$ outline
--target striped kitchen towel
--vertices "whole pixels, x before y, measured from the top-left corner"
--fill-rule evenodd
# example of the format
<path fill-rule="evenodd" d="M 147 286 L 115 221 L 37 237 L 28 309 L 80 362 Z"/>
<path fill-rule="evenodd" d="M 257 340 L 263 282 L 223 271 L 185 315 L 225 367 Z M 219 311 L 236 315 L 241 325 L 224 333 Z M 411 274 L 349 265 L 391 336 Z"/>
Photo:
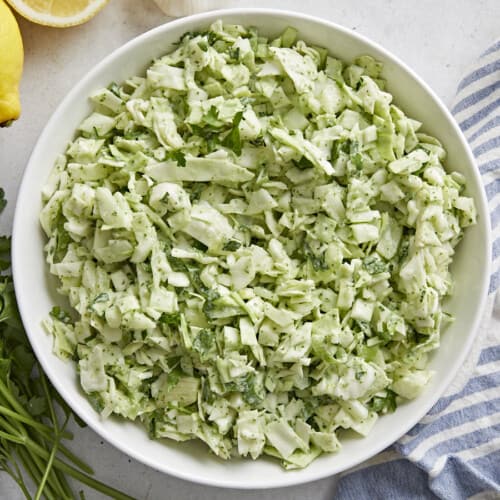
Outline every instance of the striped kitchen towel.
<path fill-rule="evenodd" d="M 347 473 L 340 479 L 336 493 L 335 500 L 385 500 L 442 499 L 457 500 L 473 498 L 477 500 L 500 499 L 500 289 L 500 166 L 500 39 L 483 54 L 474 68 L 460 83 L 452 112 L 470 143 L 482 177 L 490 207 L 493 248 L 493 264 L 488 305 L 477 341 L 463 368 L 445 394 L 421 421 L 389 449 Z"/>

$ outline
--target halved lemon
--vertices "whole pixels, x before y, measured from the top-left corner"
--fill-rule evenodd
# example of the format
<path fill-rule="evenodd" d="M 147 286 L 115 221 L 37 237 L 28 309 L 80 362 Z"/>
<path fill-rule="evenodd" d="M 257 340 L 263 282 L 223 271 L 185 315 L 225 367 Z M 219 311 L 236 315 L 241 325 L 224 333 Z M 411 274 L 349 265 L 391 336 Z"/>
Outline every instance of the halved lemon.
<path fill-rule="evenodd" d="M 109 0 L 6 0 L 20 15 L 33 22 L 39 24 L 54 27 L 67 27 L 81 24 L 89 20 L 97 14 Z"/>

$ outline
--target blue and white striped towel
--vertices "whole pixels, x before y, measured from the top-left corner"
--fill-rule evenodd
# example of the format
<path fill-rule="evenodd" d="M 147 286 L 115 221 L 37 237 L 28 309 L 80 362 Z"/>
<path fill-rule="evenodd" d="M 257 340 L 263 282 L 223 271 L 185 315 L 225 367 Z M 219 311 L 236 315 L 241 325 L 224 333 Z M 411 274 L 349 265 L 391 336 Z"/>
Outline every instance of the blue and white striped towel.
<path fill-rule="evenodd" d="M 335 500 L 395 500 L 440 499 L 459 500 L 463 499 L 486 500 L 500 499 L 500 289 L 500 166 L 500 39 L 483 54 L 474 68 L 460 83 L 452 112 L 470 143 L 482 177 L 490 207 L 493 248 L 493 268 L 488 305 L 478 339 L 465 365 L 449 389 L 424 418 L 392 447 L 367 462 L 348 472 L 340 479 Z"/>

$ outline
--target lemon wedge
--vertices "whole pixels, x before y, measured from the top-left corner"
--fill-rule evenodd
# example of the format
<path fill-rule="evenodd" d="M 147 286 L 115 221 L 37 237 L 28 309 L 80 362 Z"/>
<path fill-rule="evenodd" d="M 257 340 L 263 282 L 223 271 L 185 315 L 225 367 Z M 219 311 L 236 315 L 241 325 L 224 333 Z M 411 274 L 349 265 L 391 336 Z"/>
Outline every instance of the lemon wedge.
<path fill-rule="evenodd" d="M 9 7 L 5 4 L 3 0 L 0 0 L 0 126 L 5 125 L 18 118 L 20 114 L 19 83 L 21 77 L 24 57 L 22 40 L 17 22 Z"/>
<path fill-rule="evenodd" d="M 81 24 L 89 20 L 97 14 L 109 0 L 6 0 L 20 15 L 33 22 L 39 24 L 54 27 L 67 27 Z"/>

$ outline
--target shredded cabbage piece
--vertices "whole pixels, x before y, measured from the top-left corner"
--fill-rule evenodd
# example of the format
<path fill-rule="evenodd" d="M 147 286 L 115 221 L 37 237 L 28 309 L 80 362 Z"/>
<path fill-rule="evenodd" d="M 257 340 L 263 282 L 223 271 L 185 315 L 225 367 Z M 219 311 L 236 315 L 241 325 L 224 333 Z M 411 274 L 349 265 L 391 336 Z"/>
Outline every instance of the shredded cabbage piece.
<path fill-rule="evenodd" d="M 58 292 L 68 298 L 73 316 L 49 316 L 44 325 L 54 336 L 54 352 L 64 358 L 77 360 L 80 383 L 98 412 L 141 421 L 155 438 L 201 439 L 218 457 L 270 455 L 279 458 L 286 469 L 303 468 L 321 454 L 340 449 L 339 431 L 346 428 L 367 436 L 378 418 L 406 400 L 416 398 L 433 375 L 427 368 L 428 353 L 439 347 L 440 331 L 453 319 L 443 308 L 443 299 L 454 290 L 449 267 L 464 228 L 475 222 L 474 200 L 466 196 L 463 176 L 444 170 L 445 151 L 438 140 L 420 132 L 421 123 L 405 115 L 385 89 L 381 64 L 365 55 L 348 64 L 300 40 L 292 27 L 271 42 L 252 28 L 217 22 L 205 32 L 184 34 L 175 50 L 154 61 L 146 73 L 92 93 L 94 111 L 81 123 L 76 137 L 58 160 L 43 192 L 42 226 L 47 236 L 46 255 L 50 272 L 59 278 Z"/>

